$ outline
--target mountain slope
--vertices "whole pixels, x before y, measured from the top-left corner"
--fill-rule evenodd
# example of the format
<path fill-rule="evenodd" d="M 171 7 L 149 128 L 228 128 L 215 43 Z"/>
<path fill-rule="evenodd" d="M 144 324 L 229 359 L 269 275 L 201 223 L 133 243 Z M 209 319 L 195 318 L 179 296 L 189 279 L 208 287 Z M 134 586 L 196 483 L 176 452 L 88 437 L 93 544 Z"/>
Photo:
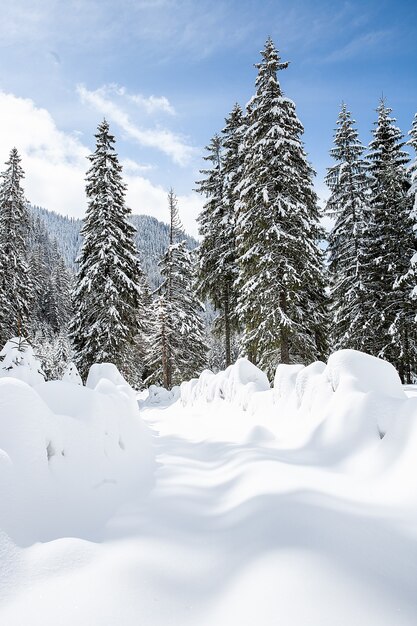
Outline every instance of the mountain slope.
<path fill-rule="evenodd" d="M 169 226 L 153 217 L 145 215 L 132 215 L 131 220 L 137 231 L 136 242 L 144 269 L 148 276 L 151 288 L 155 289 L 160 283 L 160 275 L 158 262 L 165 251 L 169 241 Z M 77 268 L 76 260 L 81 244 L 80 231 L 82 227 L 82 220 L 61 215 L 53 211 L 49 211 L 40 207 L 31 206 L 33 216 L 39 218 L 45 226 L 51 239 L 55 239 L 66 264 L 75 273 Z M 194 238 L 184 233 L 184 237 L 190 250 L 194 248 L 199 244 Z"/>

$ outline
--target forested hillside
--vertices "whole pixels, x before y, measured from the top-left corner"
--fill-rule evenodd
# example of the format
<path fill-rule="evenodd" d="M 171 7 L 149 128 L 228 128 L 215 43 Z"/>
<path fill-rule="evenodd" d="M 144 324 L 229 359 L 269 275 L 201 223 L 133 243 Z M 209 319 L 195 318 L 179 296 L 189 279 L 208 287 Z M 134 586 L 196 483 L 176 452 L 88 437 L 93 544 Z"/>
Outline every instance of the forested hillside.
<path fill-rule="evenodd" d="M 147 215 L 138 215 L 132 214 L 131 221 L 136 230 L 136 244 L 140 254 L 142 267 L 147 274 L 151 289 L 155 289 L 159 286 L 161 279 L 158 263 L 166 250 L 169 242 L 169 225 L 159 221 L 155 218 Z M 67 267 L 74 273 L 76 272 L 76 259 L 80 249 L 81 243 L 80 231 L 83 223 L 81 219 L 64 216 L 37 206 L 30 207 L 34 218 L 38 218 L 45 227 L 51 241 L 55 240 L 59 252 L 62 256 Z M 197 245 L 197 240 L 183 232 L 182 237 L 186 240 L 188 247 L 193 250 Z"/>

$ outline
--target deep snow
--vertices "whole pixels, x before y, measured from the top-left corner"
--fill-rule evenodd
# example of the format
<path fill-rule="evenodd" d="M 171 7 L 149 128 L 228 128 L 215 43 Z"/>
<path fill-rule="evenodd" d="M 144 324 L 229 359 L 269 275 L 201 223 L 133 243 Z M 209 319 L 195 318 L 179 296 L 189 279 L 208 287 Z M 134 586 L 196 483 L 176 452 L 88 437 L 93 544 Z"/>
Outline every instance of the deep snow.
<path fill-rule="evenodd" d="M 121 483 L 127 485 L 122 498 L 114 485 L 112 501 L 119 508 L 93 518 L 93 522 L 71 537 L 54 529 L 56 538 L 38 543 L 31 515 L 20 525 L 28 529 L 22 538 L 0 534 L 0 625 L 5 626 L 38 625 L 157 626 L 253 626 L 353 626 L 415 626 L 417 620 L 417 401 L 414 388 L 404 391 L 394 370 L 386 363 L 349 351 L 333 354 L 327 365 L 317 363 L 302 369 L 281 367 L 271 390 L 260 373 L 243 361 L 217 376 L 206 373 L 199 380 L 182 386 L 180 398 L 153 389 L 149 398 L 140 397 L 140 418 L 132 407 L 130 395 L 114 371 L 96 371 L 87 390 L 73 384 L 74 406 L 81 407 L 89 394 L 105 397 L 104 404 L 86 404 L 84 413 L 72 418 L 89 423 L 92 405 L 98 418 L 112 394 L 115 403 L 126 402 L 128 423 L 141 424 L 141 417 L 151 430 L 157 464 L 151 489 L 152 458 L 143 425 L 136 443 L 142 442 L 137 470 L 148 478 L 135 484 L 120 469 Z M 45 383 L 34 390 L 54 415 L 65 392 L 61 383 Z M 8 497 L 7 480 L 1 482 L 2 503 Z M 84 493 L 88 493 L 89 468 L 86 463 Z M 105 469 L 118 464 L 115 454 Z M 82 403 L 77 400 L 77 393 L 87 393 Z M 62 479 L 58 472 L 53 478 L 55 485 Z M 0 428 L 0 449 L 5 440 Z M 75 473 L 78 487 L 83 480 Z"/>

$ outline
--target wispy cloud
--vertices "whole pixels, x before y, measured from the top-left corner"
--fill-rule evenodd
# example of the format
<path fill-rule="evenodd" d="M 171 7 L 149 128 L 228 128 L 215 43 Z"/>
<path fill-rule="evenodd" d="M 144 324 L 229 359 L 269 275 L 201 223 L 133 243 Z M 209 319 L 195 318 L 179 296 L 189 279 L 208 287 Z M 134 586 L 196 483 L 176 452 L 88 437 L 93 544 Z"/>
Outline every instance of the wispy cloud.
<path fill-rule="evenodd" d="M 77 133 L 60 131 L 48 110 L 39 107 L 31 100 L 0 91 L 0 165 L 7 160 L 11 148 L 15 146 L 22 157 L 22 165 L 25 172 L 24 188 L 26 197 L 33 203 L 75 217 L 83 217 L 86 208 L 85 185 L 85 173 L 89 165 L 86 158 L 91 151 L 81 140 Z M 134 212 L 149 214 L 163 221 L 167 220 L 167 189 L 160 185 L 156 185 L 146 178 L 146 171 L 152 169 L 152 165 L 143 165 L 132 159 L 120 157 L 123 168 L 123 177 L 127 184 L 127 202 Z M 194 193 L 179 195 L 179 205 L 183 222 L 189 233 L 197 234 L 196 218 L 202 204 L 202 199 Z"/>
<path fill-rule="evenodd" d="M 123 97 L 126 92 L 122 87 L 106 86 L 93 90 L 89 90 L 83 85 L 78 85 L 77 90 L 82 102 L 89 104 L 111 121 L 117 124 L 127 136 L 143 146 L 154 148 L 168 155 L 176 163 L 183 166 L 187 165 L 196 153 L 196 149 L 189 145 L 184 138 L 168 129 L 158 127 L 150 128 L 144 128 L 134 123 L 126 109 L 111 97 L 112 93 Z M 158 98 L 150 99 L 135 95 L 136 99 L 140 100 L 142 105 L 144 100 L 150 109 L 161 109 L 165 110 L 169 103 L 165 98 Z"/>
<path fill-rule="evenodd" d="M 130 175 L 134 175 L 136 174 L 154 170 L 155 166 L 148 164 L 143 164 L 139 163 L 134 160 L 129 158 L 124 158 L 121 162 L 124 172 Z"/>
<path fill-rule="evenodd" d="M 176 113 L 174 108 L 166 96 L 158 96 L 152 95 L 148 96 L 138 93 L 132 93 L 124 86 L 119 85 L 116 83 L 110 83 L 102 86 L 94 92 L 105 98 L 119 97 L 126 102 L 130 102 L 136 105 L 141 111 L 146 113 L 149 115 L 154 115 L 160 113 L 165 113 L 171 115 L 175 115 Z"/>
<path fill-rule="evenodd" d="M 380 45 L 385 43 L 391 38 L 391 31 L 387 30 L 379 30 L 365 33 L 354 38 L 344 46 L 335 50 L 327 56 L 325 60 L 328 62 L 335 62 L 344 61 L 357 56 L 358 55 L 363 55 L 380 47 Z"/>
<path fill-rule="evenodd" d="M 171 115 L 175 115 L 175 110 L 167 98 L 163 96 L 156 96 L 152 95 L 148 97 L 146 97 L 140 94 L 128 94 L 127 92 L 126 97 L 140 108 L 144 110 L 149 114 L 152 114 L 156 111 L 167 113 Z"/>

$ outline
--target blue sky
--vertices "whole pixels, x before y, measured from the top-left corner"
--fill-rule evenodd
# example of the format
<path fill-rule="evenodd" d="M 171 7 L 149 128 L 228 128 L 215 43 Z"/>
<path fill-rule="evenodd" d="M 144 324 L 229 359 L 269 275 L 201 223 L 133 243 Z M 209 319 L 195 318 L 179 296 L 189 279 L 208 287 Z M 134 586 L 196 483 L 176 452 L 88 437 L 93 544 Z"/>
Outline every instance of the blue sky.
<path fill-rule="evenodd" d="M 61 212 L 79 216 L 85 212 L 83 178 L 86 167 L 85 157 L 94 147 L 93 131 L 104 115 L 110 120 L 129 187 L 128 200 L 134 211 L 149 213 L 163 219 L 166 214 L 165 193 L 171 184 L 179 195 L 183 220 L 189 231 L 196 233 L 195 218 L 203 200 L 192 192 L 205 146 L 214 132 L 221 130 L 224 119 L 236 101 L 244 105 L 253 93 L 256 71 L 253 66 L 268 34 L 272 37 L 290 68 L 279 75 L 285 93 L 296 102 L 298 114 L 305 127 L 306 152 L 318 173 L 316 184 L 320 197 L 325 194 L 323 179 L 340 102 L 345 99 L 358 123 L 363 142 L 368 143 L 379 97 L 384 94 L 403 131 L 407 133 L 417 108 L 417 1 L 360 1 L 296 0 L 292 1 L 118 0 L 17 0 L 13 3 L 3 3 L 0 29 L 0 159 L 4 162 L 13 144 L 21 151 L 26 174 L 25 189 L 30 201 Z"/>

